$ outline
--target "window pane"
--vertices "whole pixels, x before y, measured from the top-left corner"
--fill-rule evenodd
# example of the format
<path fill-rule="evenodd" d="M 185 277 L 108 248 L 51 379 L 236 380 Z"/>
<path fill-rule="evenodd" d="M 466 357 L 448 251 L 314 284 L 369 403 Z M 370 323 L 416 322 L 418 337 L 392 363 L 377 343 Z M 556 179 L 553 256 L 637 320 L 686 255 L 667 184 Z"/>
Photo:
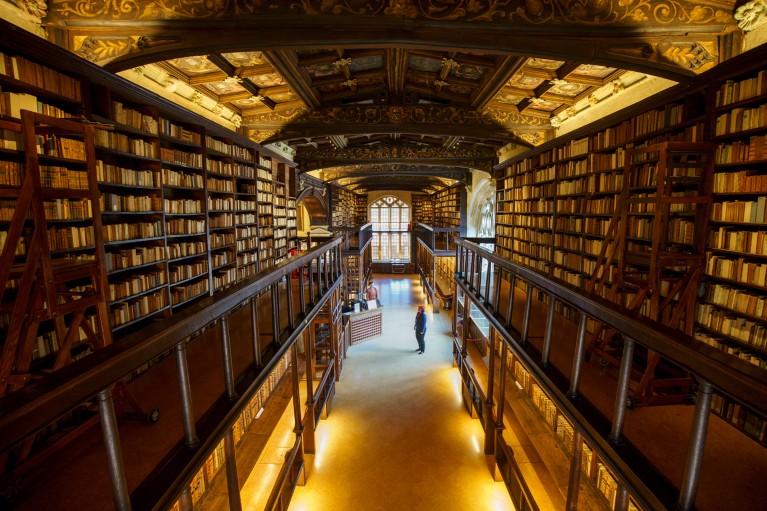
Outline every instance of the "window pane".
<path fill-rule="evenodd" d="M 410 206 L 401 200 L 389 195 L 376 200 L 369 208 L 370 220 L 373 224 L 374 236 L 373 235 L 372 257 L 374 261 L 387 261 L 393 259 L 409 260 L 411 237 L 407 230 L 411 212 Z"/>

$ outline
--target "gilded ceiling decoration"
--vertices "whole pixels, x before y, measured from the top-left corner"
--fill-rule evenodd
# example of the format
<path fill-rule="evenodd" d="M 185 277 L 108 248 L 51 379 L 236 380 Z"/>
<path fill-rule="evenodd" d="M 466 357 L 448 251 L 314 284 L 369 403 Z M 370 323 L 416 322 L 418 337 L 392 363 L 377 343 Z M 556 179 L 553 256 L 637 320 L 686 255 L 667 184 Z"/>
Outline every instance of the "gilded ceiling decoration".
<path fill-rule="evenodd" d="M 727 23 L 732 22 L 732 12 L 705 3 L 677 0 L 599 0 L 588 2 L 574 2 L 567 0 L 513 0 L 502 2 L 495 0 L 462 0 L 454 2 L 445 2 L 441 0 L 372 0 L 364 1 L 346 0 L 338 1 L 316 0 L 216 0 L 214 4 L 194 0 L 54 0 L 50 3 L 61 18 L 112 18 L 124 20 L 163 19 L 221 19 L 250 14 L 279 13 L 318 15 L 352 15 L 373 16 L 380 15 L 415 20 L 511 23 L 536 25 L 545 23 L 579 25 L 640 25 L 646 22 L 668 23 L 681 22 L 690 24 Z M 40 7 L 40 1 L 20 0 L 26 9 L 45 14 L 45 9 Z"/>
<path fill-rule="evenodd" d="M 350 160 L 359 160 L 363 161 L 389 159 L 394 160 L 405 159 L 403 160 L 450 159 L 473 158 L 479 159 L 486 158 L 492 159 L 495 155 L 495 151 L 481 148 L 462 148 L 458 150 L 442 147 L 415 147 L 396 144 L 387 146 L 359 147 L 349 147 L 342 149 L 319 148 L 315 149 L 306 148 L 299 152 L 298 156 L 302 159 L 331 160 L 335 161 Z"/>
<path fill-rule="evenodd" d="M 311 112 L 301 117 L 294 125 L 307 124 L 318 124 L 332 126 L 336 126 L 340 124 L 357 125 L 364 125 L 368 127 L 403 124 L 409 124 L 427 126 L 489 126 L 496 127 L 495 119 L 488 118 L 477 112 L 467 110 L 460 108 L 431 105 L 425 106 L 392 106 L 365 105 L 361 106 L 322 108 Z M 538 119 L 528 119 L 518 114 L 509 116 L 507 120 L 511 123 L 544 125 L 546 123 Z M 247 117 L 246 122 L 258 122 L 258 118 Z"/>
<path fill-rule="evenodd" d="M 614 68 L 591 64 L 582 64 L 576 68 L 576 70 L 570 75 L 575 76 L 595 77 L 603 79 L 607 77 L 617 70 Z"/>
<path fill-rule="evenodd" d="M 452 183 L 459 182 L 466 184 L 470 182 L 470 172 L 467 168 L 459 169 L 446 167 L 391 163 L 392 164 L 380 164 L 327 167 L 322 170 L 322 177 L 329 181 L 333 181 L 344 178 L 363 178 L 368 176 L 385 177 L 394 175 L 403 176 L 411 176 L 417 178 L 435 176 L 450 180 Z"/>
<path fill-rule="evenodd" d="M 410 158 L 447 173 L 450 166 L 434 167 L 440 160 L 451 159 L 450 165 L 491 169 L 493 156 L 504 144 L 539 145 L 554 137 L 556 127 L 631 87 L 653 72 L 678 80 L 703 72 L 719 62 L 723 35 L 737 28 L 733 10 L 736 0 L 456 0 L 62 0 L 12 0 L 23 10 L 38 12 L 50 34 L 84 58 L 113 70 L 133 69 L 158 83 L 173 101 L 203 106 L 231 123 L 258 143 L 282 142 L 294 149 L 301 168 L 321 168 L 334 158 L 389 160 L 399 164 Z M 759 23 L 766 0 L 756 0 L 736 11 L 741 26 Z M 407 22 L 426 29 L 415 39 Z M 216 45 L 217 53 L 205 54 L 204 40 Z M 402 46 L 386 45 L 388 40 L 403 41 Z M 259 30 L 272 31 L 265 39 Z"/>

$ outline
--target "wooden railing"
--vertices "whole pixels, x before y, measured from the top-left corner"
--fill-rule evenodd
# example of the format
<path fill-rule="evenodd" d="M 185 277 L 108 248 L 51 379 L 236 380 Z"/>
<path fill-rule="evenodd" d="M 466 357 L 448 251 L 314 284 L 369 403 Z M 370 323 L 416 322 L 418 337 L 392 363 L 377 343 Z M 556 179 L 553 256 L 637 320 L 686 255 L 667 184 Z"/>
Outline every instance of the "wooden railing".
<path fill-rule="evenodd" d="M 480 420 L 486 435 L 493 436 L 495 440 L 495 461 L 517 510 L 535 511 L 539 509 L 534 499 L 533 495 L 522 474 L 511 447 L 505 442 L 502 429 L 497 429 L 485 414 L 486 393 L 482 389 L 459 339 L 454 336 L 453 343 L 453 359 L 459 370 L 463 384 L 464 403 L 470 416 Z"/>
<path fill-rule="evenodd" d="M 329 407 L 333 396 L 335 392 L 336 370 L 335 362 L 332 358 L 323 373 L 323 376 L 312 399 L 314 414 L 314 424 L 318 423 L 324 411 L 327 413 L 326 407 Z"/>
<path fill-rule="evenodd" d="M 201 301 L 171 317 L 157 322 L 53 373 L 0 400 L 0 453 L 10 450 L 58 418 L 90 401 L 98 404 L 116 509 L 151 509 L 171 506 L 213 449 L 227 433 L 231 434 L 231 426 L 280 360 L 288 353 L 303 330 L 308 326 L 341 281 L 341 239 L 335 239 L 296 257 L 292 258 Z M 169 353 L 175 354 L 178 371 L 178 392 L 183 425 L 183 437 L 131 496 L 128 492 L 111 389 L 126 376 Z M 186 341 L 209 326 L 221 329 L 221 350 L 216 355 L 223 357 L 225 391 L 196 422 L 192 410 L 192 396 L 186 358 Z M 257 298 L 266 292 L 271 295 L 274 314 L 272 320 L 273 340 L 266 349 L 260 349 L 258 322 L 253 322 L 253 362 L 250 369 L 237 377 L 233 374 L 228 322 L 229 315 L 243 306 L 250 306 L 254 318 Z M 296 290 L 290 276 L 298 275 Z"/>
<path fill-rule="evenodd" d="M 285 461 L 282 466 L 264 509 L 267 511 L 285 511 L 289 508 L 292 496 L 304 466 L 303 450 L 301 444 L 301 437 L 297 436 L 293 446 L 289 451 L 285 453 Z"/>
<path fill-rule="evenodd" d="M 677 330 L 628 312 L 618 305 L 527 267 L 515 264 L 467 240 L 458 240 L 455 281 L 467 299 L 485 315 L 492 327 L 575 427 L 576 434 L 583 435 L 619 481 L 620 490 L 628 491 L 643 509 L 693 509 L 706 437 L 712 392 L 716 392 L 726 396 L 763 417 L 767 416 L 767 374 L 764 370 L 696 340 Z M 681 481 L 671 482 L 676 488 L 676 502 L 668 502 L 667 488 L 650 488 L 635 470 L 643 457 L 626 444 L 623 433 L 633 354 L 633 347 L 637 344 L 655 352 L 692 375 L 698 383 L 694 417 L 689 432 L 684 473 Z M 586 346 L 586 320 L 593 318 L 624 336 L 625 347 L 608 432 L 604 426 L 605 417 L 593 408 L 581 394 L 580 385 Z M 561 303 L 579 313 L 580 319 L 570 375 L 563 375 L 550 364 L 555 308 Z M 549 309 L 542 350 L 529 350 L 528 334 L 533 293 L 547 295 Z M 520 282 L 526 286 L 525 306 L 521 329 L 512 325 L 513 299 L 502 298 L 502 288 L 513 291 Z M 572 484 L 577 486 L 578 468 L 571 468 Z M 502 401 L 497 415 L 502 416 Z M 498 363 L 504 368 L 505 359 Z"/>

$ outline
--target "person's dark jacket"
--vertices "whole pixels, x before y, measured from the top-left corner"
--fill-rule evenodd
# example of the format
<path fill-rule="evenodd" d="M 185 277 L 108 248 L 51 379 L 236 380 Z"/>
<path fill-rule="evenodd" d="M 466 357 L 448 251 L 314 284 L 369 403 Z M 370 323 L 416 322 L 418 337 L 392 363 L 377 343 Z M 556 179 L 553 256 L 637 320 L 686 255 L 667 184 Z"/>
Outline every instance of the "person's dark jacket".
<path fill-rule="evenodd" d="M 415 320 L 414 330 L 418 333 L 426 334 L 426 327 L 427 322 L 427 318 L 425 313 L 418 313 Z"/>

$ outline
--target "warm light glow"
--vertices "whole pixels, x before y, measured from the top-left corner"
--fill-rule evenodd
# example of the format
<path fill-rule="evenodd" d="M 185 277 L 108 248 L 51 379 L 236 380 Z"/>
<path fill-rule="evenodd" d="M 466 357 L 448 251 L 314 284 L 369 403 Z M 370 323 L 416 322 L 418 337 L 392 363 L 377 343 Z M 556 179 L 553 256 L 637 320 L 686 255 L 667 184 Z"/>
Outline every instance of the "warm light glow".
<path fill-rule="evenodd" d="M 332 430 L 332 424 L 328 424 L 330 421 L 323 421 L 315 433 L 316 440 L 318 440 L 314 459 L 314 468 L 319 469 L 322 464 L 323 455 L 325 451 L 325 447 Z"/>
<path fill-rule="evenodd" d="M 254 468 L 241 491 L 241 497 L 243 501 L 250 504 L 245 506 L 248 509 L 260 509 L 264 508 L 280 470 L 282 466 L 275 464 L 258 463 Z"/>
<path fill-rule="evenodd" d="M 478 454 L 482 452 L 480 446 L 479 440 L 477 439 L 476 435 L 472 435 L 472 441 L 475 449 Z"/>
<path fill-rule="evenodd" d="M 295 434 L 293 430 L 293 412 L 292 405 L 288 403 L 275 429 L 270 436 L 266 447 L 259 457 L 248 478 L 241 490 L 241 497 L 244 509 L 260 509 L 264 508 L 283 464 L 285 452 L 291 449 L 295 441 Z"/>
<path fill-rule="evenodd" d="M 460 375 L 457 371 L 451 371 L 451 375 L 452 385 L 454 389 L 458 404 L 462 404 L 462 385 Z"/>

